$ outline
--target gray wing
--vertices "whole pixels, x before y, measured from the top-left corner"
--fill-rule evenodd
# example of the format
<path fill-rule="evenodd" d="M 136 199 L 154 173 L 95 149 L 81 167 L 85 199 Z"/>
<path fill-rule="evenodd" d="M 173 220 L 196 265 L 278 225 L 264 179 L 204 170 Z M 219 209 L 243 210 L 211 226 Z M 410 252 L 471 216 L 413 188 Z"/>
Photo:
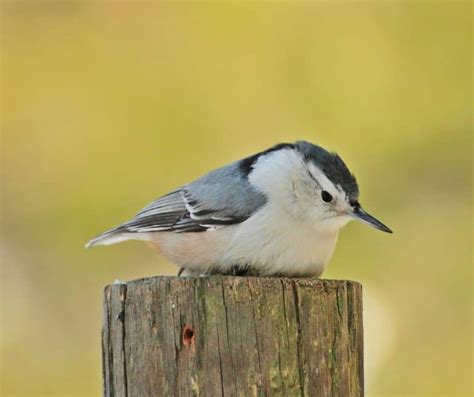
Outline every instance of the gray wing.
<path fill-rule="evenodd" d="M 154 201 L 138 213 L 135 218 L 119 227 L 121 231 L 136 232 L 153 232 L 164 231 L 187 232 L 198 232 L 243 222 L 264 205 L 266 201 L 265 195 L 254 188 L 249 182 L 246 175 L 239 167 L 239 161 L 212 172 L 189 184 Z"/>

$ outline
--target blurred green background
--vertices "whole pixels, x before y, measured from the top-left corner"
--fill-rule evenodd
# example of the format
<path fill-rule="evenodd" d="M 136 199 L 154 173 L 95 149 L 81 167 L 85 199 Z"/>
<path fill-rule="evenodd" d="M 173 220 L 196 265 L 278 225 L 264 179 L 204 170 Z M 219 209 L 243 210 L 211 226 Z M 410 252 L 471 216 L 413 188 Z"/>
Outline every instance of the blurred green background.
<path fill-rule="evenodd" d="M 100 328 L 102 287 L 118 278 L 124 280 L 159 274 L 175 274 L 175 268 L 139 241 L 86 251 L 83 245 L 90 237 L 129 218 L 151 200 L 213 168 L 280 142 L 307 139 L 338 151 L 358 177 L 363 205 L 396 231 L 390 236 L 354 222 L 342 232 L 336 252 L 323 277 L 359 280 L 364 286 L 367 396 L 465 396 L 472 394 L 472 276 L 471 49 L 472 10 L 470 2 L 237 2 L 231 3 L 2 1 L 2 238 L 1 317 L 2 393 L 6 396 L 100 396 L 101 388 Z"/>

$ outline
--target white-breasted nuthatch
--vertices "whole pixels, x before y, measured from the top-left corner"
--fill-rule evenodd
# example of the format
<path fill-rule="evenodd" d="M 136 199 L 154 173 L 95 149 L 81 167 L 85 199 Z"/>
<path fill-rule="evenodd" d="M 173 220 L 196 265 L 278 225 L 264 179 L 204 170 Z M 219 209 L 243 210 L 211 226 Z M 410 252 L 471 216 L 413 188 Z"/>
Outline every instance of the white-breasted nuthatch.
<path fill-rule="evenodd" d="M 389 228 L 363 210 L 358 202 L 359 192 L 356 179 L 339 156 L 309 142 L 300 141 L 293 144 L 284 143 L 215 170 L 194 181 L 159 198 L 144 208 L 131 220 L 103 233 L 89 242 L 86 246 L 107 245 L 134 239 L 149 241 L 161 251 L 164 256 L 180 266 L 180 273 L 193 275 L 208 274 L 256 275 L 265 276 L 319 276 L 332 256 L 340 229 L 352 219 L 360 220 L 384 232 L 393 233 Z"/>

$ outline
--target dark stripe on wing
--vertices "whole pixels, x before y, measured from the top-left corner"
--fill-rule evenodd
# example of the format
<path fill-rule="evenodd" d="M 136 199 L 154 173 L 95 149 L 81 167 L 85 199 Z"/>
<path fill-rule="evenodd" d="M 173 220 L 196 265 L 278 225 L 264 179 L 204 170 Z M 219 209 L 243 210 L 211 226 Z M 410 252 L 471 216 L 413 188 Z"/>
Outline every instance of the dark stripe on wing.
<path fill-rule="evenodd" d="M 157 232 L 162 231 L 185 232 L 202 232 L 216 227 L 232 225 L 243 222 L 246 218 L 241 217 L 237 218 L 221 219 L 214 219 L 211 217 L 207 218 L 193 219 L 188 211 L 183 212 L 173 213 L 168 213 L 150 216 L 146 216 L 135 219 L 122 225 L 124 229 L 130 232 Z"/>
<path fill-rule="evenodd" d="M 120 228 L 129 232 L 133 232 L 140 233 L 168 231 L 173 232 L 201 232 L 240 223 L 248 219 L 251 213 L 242 213 L 226 210 L 225 206 L 228 202 L 224 200 L 220 207 L 212 208 L 210 203 L 199 200 L 192 196 L 187 189 L 179 189 L 166 195 L 151 203 L 138 213 L 134 219 L 120 226 Z"/>

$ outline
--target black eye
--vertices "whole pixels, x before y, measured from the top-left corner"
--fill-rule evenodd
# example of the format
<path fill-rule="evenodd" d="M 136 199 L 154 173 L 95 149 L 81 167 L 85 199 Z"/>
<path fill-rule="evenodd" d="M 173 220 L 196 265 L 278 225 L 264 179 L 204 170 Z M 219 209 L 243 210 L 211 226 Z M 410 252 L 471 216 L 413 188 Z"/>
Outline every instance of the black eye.
<path fill-rule="evenodd" d="M 328 192 L 326 191 L 322 191 L 321 196 L 322 200 L 327 203 L 331 202 L 333 199 L 332 195 Z"/>

